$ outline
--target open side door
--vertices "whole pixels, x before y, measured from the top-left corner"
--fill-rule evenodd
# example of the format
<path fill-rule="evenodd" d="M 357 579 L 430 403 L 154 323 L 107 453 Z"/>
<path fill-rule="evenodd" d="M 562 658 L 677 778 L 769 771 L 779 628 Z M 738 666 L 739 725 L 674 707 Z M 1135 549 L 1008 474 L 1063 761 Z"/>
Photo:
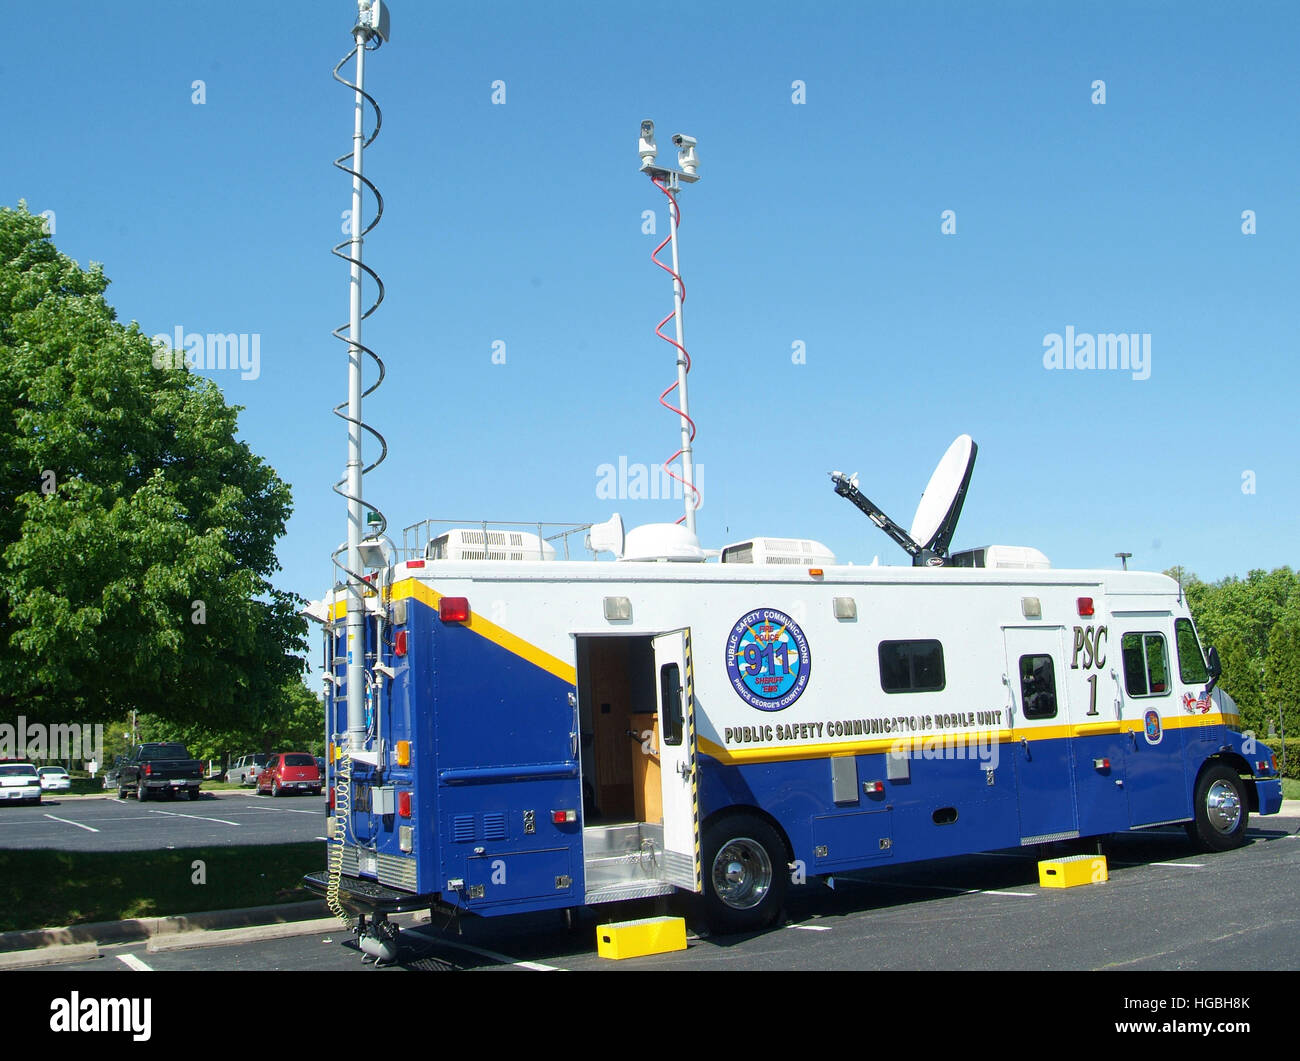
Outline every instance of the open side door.
<path fill-rule="evenodd" d="M 662 878 L 665 882 L 697 893 L 702 891 L 702 877 L 696 723 L 691 631 L 686 629 L 656 635 L 653 640 L 656 677 L 664 832 L 663 839 Z"/>

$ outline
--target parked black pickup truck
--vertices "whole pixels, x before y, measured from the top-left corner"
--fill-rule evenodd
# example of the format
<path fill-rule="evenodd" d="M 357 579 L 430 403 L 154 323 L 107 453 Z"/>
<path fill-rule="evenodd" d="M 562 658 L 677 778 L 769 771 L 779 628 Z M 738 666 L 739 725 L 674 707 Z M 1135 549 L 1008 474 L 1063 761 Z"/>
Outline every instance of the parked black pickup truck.
<path fill-rule="evenodd" d="M 118 797 L 124 800 L 131 790 L 141 802 L 154 793 L 167 793 L 170 797 L 185 792 L 191 800 L 199 799 L 203 765 L 190 757 L 187 749 L 180 743 L 146 743 L 135 747 L 129 755 L 119 758 L 105 777 L 106 787 L 115 781 Z"/>

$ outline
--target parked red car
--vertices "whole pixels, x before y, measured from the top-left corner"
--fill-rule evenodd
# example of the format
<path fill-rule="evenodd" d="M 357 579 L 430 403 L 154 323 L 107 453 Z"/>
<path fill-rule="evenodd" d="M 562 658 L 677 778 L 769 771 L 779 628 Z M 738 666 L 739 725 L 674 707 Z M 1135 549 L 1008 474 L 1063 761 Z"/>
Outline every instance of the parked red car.
<path fill-rule="evenodd" d="M 258 792 L 269 792 L 273 797 L 288 792 L 309 792 L 314 795 L 320 795 L 322 790 L 322 778 L 314 757 L 306 753 L 281 753 L 271 757 L 267 765 L 259 772 L 256 783 Z"/>

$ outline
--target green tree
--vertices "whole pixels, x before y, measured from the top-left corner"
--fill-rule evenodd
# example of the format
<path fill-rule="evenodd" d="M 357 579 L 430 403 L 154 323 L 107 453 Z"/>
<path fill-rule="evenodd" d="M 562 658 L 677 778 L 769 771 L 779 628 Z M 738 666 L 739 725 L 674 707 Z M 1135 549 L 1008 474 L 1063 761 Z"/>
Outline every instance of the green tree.
<path fill-rule="evenodd" d="M 291 511 L 290 488 L 236 436 L 238 407 L 226 405 L 219 387 L 185 368 L 155 367 L 155 347 L 136 325 L 122 326 L 104 296 L 108 282 L 98 264 L 84 270 L 54 247 L 40 218 L 20 209 L 0 209 L 0 612 L 0 715 L 83 721 L 119 719 L 134 707 L 175 723 L 201 719 L 213 729 L 254 726 L 286 681 L 301 674 L 306 624 L 297 614 L 300 598 L 273 588 L 269 578 L 279 568 L 273 549 Z"/>

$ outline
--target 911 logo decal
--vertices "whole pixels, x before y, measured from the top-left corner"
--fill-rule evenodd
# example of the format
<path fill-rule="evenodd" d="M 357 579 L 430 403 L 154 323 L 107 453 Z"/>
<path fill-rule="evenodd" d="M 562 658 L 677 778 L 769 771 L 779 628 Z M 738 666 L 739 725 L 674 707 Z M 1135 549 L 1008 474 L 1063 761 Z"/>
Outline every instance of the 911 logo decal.
<path fill-rule="evenodd" d="M 749 705 L 759 710 L 770 712 L 780 711 L 792 705 L 806 688 L 810 676 L 811 656 L 806 636 L 790 616 L 776 609 L 760 608 L 747 614 L 735 623 L 727 641 L 726 660 L 728 675 L 733 689 Z"/>

